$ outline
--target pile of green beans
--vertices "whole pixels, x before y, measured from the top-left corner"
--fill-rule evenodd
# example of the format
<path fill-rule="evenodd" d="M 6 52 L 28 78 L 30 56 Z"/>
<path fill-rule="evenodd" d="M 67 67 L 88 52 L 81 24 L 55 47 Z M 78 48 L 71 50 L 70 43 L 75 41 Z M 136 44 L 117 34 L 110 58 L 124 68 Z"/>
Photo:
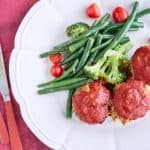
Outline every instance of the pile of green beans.
<path fill-rule="evenodd" d="M 138 12 L 138 9 L 139 3 L 135 1 L 133 9 L 130 16 L 128 18 L 126 22 L 122 23 L 113 23 L 109 20 L 110 18 L 110 14 L 106 13 L 100 20 L 95 20 L 94 22 L 87 32 L 84 33 L 67 41 L 57 45 L 50 51 L 45 52 L 40 55 L 41 59 L 57 53 L 59 52 L 65 54 L 63 59 L 60 65 L 64 65 L 64 74 L 60 77 L 48 82 L 37 85 L 40 89 L 38 91 L 39 94 L 44 94 L 61 91 L 68 90 L 69 90 L 69 93 L 66 108 L 66 117 L 71 118 L 72 114 L 72 97 L 76 89 L 84 85 L 85 84 L 92 82 L 93 80 L 88 78 L 84 73 L 84 66 L 86 65 L 90 65 L 95 63 L 104 55 L 107 50 L 115 48 L 118 44 L 122 44 L 127 42 L 131 40 L 126 35 L 126 33 L 130 31 L 136 31 L 140 29 L 138 28 L 143 28 L 144 26 L 143 22 L 140 22 L 138 19 L 147 14 L 150 14 L 150 8 Z"/>

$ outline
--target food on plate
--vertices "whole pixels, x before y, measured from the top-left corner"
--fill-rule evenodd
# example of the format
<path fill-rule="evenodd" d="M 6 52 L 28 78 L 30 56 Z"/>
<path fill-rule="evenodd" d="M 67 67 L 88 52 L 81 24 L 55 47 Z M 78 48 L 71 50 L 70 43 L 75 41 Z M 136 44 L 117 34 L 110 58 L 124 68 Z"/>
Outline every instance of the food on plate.
<path fill-rule="evenodd" d="M 148 8 L 139 12 L 139 3 L 135 2 L 130 15 L 128 15 L 127 11 L 122 8 L 118 7 L 114 10 L 113 15 L 116 22 L 111 21 L 109 12 L 102 17 L 98 7 L 95 3 L 89 6 L 87 10 L 88 16 L 94 18 L 100 17 L 102 18 L 95 20 L 90 26 L 85 23 L 77 23 L 72 25 L 67 28 L 67 34 L 72 38 L 64 42 L 54 46 L 52 50 L 45 52 L 40 55 L 41 58 L 50 57 L 50 59 L 54 64 L 51 69 L 53 76 L 57 78 L 38 85 L 39 90 L 38 91 L 39 94 L 46 94 L 55 92 L 68 90 L 69 92 L 66 107 L 66 117 L 71 119 L 73 110 L 80 119 L 90 124 L 101 123 L 106 119 L 108 113 L 114 118 L 120 116 L 122 122 L 126 122 L 128 118 L 132 120 L 142 116 L 140 113 L 146 113 L 149 109 L 147 109 L 148 103 L 143 106 L 144 99 L 133 98 L 133 104 L 137 104 L 141 112 L 133 108 L 133 112 L 128 112 L 130 106 L 126 104 L 132 100 L 132 94 L 126 96 L 124 102 L 122 98 L 119 103 L 118 100 L 121 96 L 128 94 L 124 90 L 132 90 L 134 87 L 132 81 L 138 86 L 132 91 L 136 91 L 142 97 L 144 94 L 146 97 L 150 94 L 146 94 L 145 85 L 143 81 L 129 80 L 125 82 L 133 74 L 130 74 L 130 61 L 127 56 L 128 51 L 132 48 L 133 45 L 128 35 L 128 32 L 140 30 L 139 29 L 144 27 L 144 23 L 138 19 L 143 16 L 150 13 L 150 8 Z M 137 55 L 136 52 L 132 59 L 132 67 L 134 78 L 137 79 L 137 76 L 141 76 L 149 80 L 148 72 L 149 64 L 149 53 L 146 47 L 144 52 Z M 147 75 L 146 77 L 139 71 L 134 68 L 136 64 L 134 59 L 140 57 L 141 64 L 136 67 L 138 68 L 143 65 L 147 71 Z M 115 92 L 115 99 L 111 106 L 107 103 L 110 99 L 110 94 L 109 89 L 113 94 L 113 89 L 116 84 L 117 86 Z M 121 89 L 122 95 L 118 95 L 118 91 Z M 121 115 L 127 110 L 127 116 Z M 120 108 L 123 109 L 123 113 L 120 113 Z M 122 88 L 127 85 L 128 88 Z M 134 116 L 135 111 L 138 113 Z M 107 88 L 103 86 L 107 84 Z M 137 100 L 142 103 L 139 104 Z M 149 98 L 145 98 L 147 99 L 149 102 Z M 131 101 L 131 106 L 133 106 Z"/>
<path fill-rule="evenodd" d="M 89 25 L 85 23 L 81 22 L 73 24 L 68 27 L 67 26 L 66 32 L 69 37 L 75 37 L 82 34 L 83 33 L 89 30 Z"/>
<path fill-rule="evenodd" d="M 112 84 L 116 84 L 124 81 L 127 77 L 128 76 L 124 73 L 126 72 L 122 72 L 119 67 L 120 67 L 122 61 L 125 59 L 127 60 L 127 58 L 123 54 L 131 48 L 132 46 L 131 42 L 129 42 L 127 43 L 117 47 L 117 50 L 108 50 L 103 56 L 103 57 L 99 59 L 99 61 L 95 64 L 91 66 L 85 66 L 84 68 L 86 72 L 89 76 L 95 80 L 99 79 L 100 78 L 105 79 L 105 81 Z"/>
<path fill-rule="evenodd" d="M 55 54 L 50 56 L 50 61 L 54 64 L 59 64 L 62 60 L 62 54 L 60 53 Z"/>
<path fill-rule="evenodd" d="M 95 3 L 91 4 L 87 9 L 86 12 L 87 16 L 89 16 L 91 18 L 100 18 L 101 16 L 100 10 L 98 5 Z"/>
<path fill-rule="evenodd" d="M 120 23 L 118 22 L 123 22 L 127 20 L 128 16 L 128 14 L 127 9 L 126 11 L 123 7 L 120 6 L 116 7 L 113 11 L 113 15 L 112 13 L 114 21 Z"/>
<path fill-rule="evenodd" d="M 63 67 L 62 66 L 58 64 L 54 64 L 51 68 L 50 70 L 51 74 L 55 77 L 60 77 L 63 73 Z"/>
<path fill-rule="evenodd" d="M 85 68 L 84 68 L 86 72 L 89 76 L 90 77 L 94 79 L 95 80 L 99 80 L 97 79 L 102 78 L 109 83 L 116 84 L 121 82 L 125 80 L 126 78 L 126 77 L 125 73 L 120 71 L 119 68 L 120 62 L 123 57 L 120 53 L 113 50 L 108 50 L 110 51 L 107 51 L 103 57 L 95 64 L 91 66 L 85 66 Z"/>
<path fill-rule="evenodd" d="M 39 94 L 45 94 L 52 93 L 60 91 L 70 90 L 71 89 L 75 89 L 80 87 L 84 85 L 93 81 L 93 80 L 85 78 L 68 78 L 70 79 L 65 79 L 62 81 L 50 83 L 50 84 L 46 86 L 47 87 L 38 91 Z"/>
<path fill-rule="evenodd" d="M 101 81 L 98 81 L 88 84 L 81 88 L 77 90 L 72 98 L 73 111 L 75 112 L 75 113 L 81 120 L 90 124 L 102 123 L 107 118 L 108 114 L 108 103 L 110 99 L 110 91 L 105 87 Z"/>
<path fill-rule="evenodd" d="M 150 45 L 144 45 L 146 46 L 141 46 L 141 47 L 137 49 L 132 58 L 131 63 L 132 61 L 131 65 L 131 68 L 133 75 L 135 79 L 143 81 L 149 84 L 150 84 Z"/>
<path fill-rule="evenodd" d="M 134 120 L 145 116 L 148 111 L 149 111 L 150 107 L 150 92 L 149 88 L 143 81 L 139 81 L 134 79 L 130 79 L 125 82 L 119 85 L 117 85 L 114 91 L 114 96 L 113 101 L 115 108 L 116 111 L 120 117 L 126 119 L 130 120 Z"/>

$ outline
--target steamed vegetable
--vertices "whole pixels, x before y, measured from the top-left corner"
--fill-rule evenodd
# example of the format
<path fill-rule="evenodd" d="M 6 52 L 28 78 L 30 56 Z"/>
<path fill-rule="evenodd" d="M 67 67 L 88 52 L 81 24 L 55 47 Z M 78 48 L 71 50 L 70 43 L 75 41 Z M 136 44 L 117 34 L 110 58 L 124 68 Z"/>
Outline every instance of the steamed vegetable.
<path fill-rule="evenodd" d="M 68 90 L 73 89 L 79 88 L 80 87 L 87 83 L 89 83 L 93 81 L 94 80 L 89 79 L 85 79 L 81 81 L 73 84 L 63 86 L 54 88 L 52 87 L 44 89 L 38 91 L 38 94 L 42 95 L 40 94 L 46 94 L 55 92 Z"/>
<path fill-rule="evenodd" d="M 38 85 L 38 87 L 41 87 L 48 86 L 53 83 L 66 79 L 66 78 L 71 76 L 72 74 L 73 73 L 74 73 L 76 68 L 78 64 L 78 60 L 79 59 L 75 60 L 73 64 L 66 70 L 65 71 L 63 75 L 58 78 L 55 79 L 51 81 L 43 83 Z"/>
<path fill-rule="evenodd" d="M 49 57 L 50 61 L 54 64 L 57 64 L 61 62 L 62 60 L 62 54 L 61 53 L 57 53 L 57 54 L 52 55 Z"/>
<path fill-rule="evenodd" d="M 40 57 L 42 58 L 47 57 L 53 54 L 55 54 L 59 52 L 62 52 L 67 51 L 68 46 L 70 46 L 72 44 L 81 40 L 94 34 L 95 32 L 100 31 L 107 27 L 108 26 L 110 22 L 108 21 L 104 21 L 106 22 L 100 23 L 99 24 L 94 26 L 84 33 L 67 41 L 57 45 L 53 48 L 53 50 L 48 51 L 41 54 Z"/>
<path fill-rule="evenodd" d="M 139 6 L 139 3 L 136 1 L 134 4 L 134 6 L 130 16 L 129 16 L 127 20 L 124 24 L 121 30 L 117 32 L 116 36 L 115 37 L 109 45 L 103 50 L 103 54 L 102 53 L 100 54 L 96 57 L 96 61 L 97 61 L 103 56 L 104 52 L 105 54 L 107 50 L 115 48 L 119 43 L 123 37 L 124 37 L 126 33 L 130 28 L 132 24 L 136 17 Z"/>
<path fill-rule="evenodd" d="M 81 70 L 79 69 L 82 69 L 82 66 L 83 68 L 90 54 L 90 51 L 93 46 L 94 42 L 94 39 L 93 38 L 89 38 L 89 39 L 85 48 L 82 56 L 78 66 L 77 68 L 77 72 Z"/>
<path fill-rule="evenodd" d="M 91 66 L 85 66 L 84 70 L 88 75 L 91 78 L 95 80 L 102 78 L 107 82 L 113 84 L 121 83 L 122 82 L 127 78 L 126 74 L 119 69 L 122 60 L 126 59 L 125 55 L 123 54 L 126 53 L 132 46 L 131 42 L 128 42 L 128 43 L 121 45 L 123 46 L 119 45 L 117 48 L 117 50 L 108 50 L 100 60 L 95 64 Z"/>
<path fill-rule="evenodd" d="M 56 49 L 60 49 L 68 46 L 71 44 L 81 40 L 94 34 L 95 32 L 100 31 L 107 27 L 108 26 L 110 22 L 108 21 L 104 21 L 106 22 L 101 23 L 90 28 L 89 30 L 82 34 L 78 36 L 71 39 L 70 40 L 55 46 Z"/>
<path fill-rule="evenodd" d="M 124 81 L 129 77 L 130 73 L 129 69 L 130 63 L 127 57 L 128 52 L 132 47 L 129 37 L 125 34 L 129 31 L 136 31 L 144 27 L 143 21 L 139 21 L 139 18 L 145 15 L 150 13 L 150 8 L 138 12 L 138 2 L 135 2 L 133 9 L 130 15 L 128 17 L 127 11 L 123 8 L 116 8 L 113 13 L 113 15 L 115 22 L 110 21 L 110 14 L 106 13 L 101 19 L 95 20 L 90 27 L 85 23 L 79 22 L 69 26 L 66 31 L 70 39 L 53 47 L 53 49 L 44 53 L 40 55 L 41 58 L 50 56 L 49 59 L 54 63 L 52 74 L 57 78 L 48 82 L 38 85 L 39 88 L 38 93 L 40 94 L 44 94 L 61 91 L 69 90 L 69 93 L 66 108 L 66 117 L 71 118 L 72 116 L 72 97 L 76 89 L 94 80 L 102 79 L 106 81 L 110 85 L 114 87 L 115 86 L 110 84 L 116 84 L 120 83 Z M 87 12 L 88 16 L 94 18 L 100 17 L 99 7 L 95 4 L 89 6 Z"/>
<path fill-rule="evenodd" d="M 125 73 L 121 72 L 119 69 L 120 62 L 123 57 L 124 56 L 120 53 L 113 50 L 109 50 L 105 53 L 104 57 L 99 60 L 95 65 L 91 66 L 85 66 L 85 72 L 90 76 L 88 77 L 95 79 L 93 80 L 97 80 L 101 78 L 102 78 L 107 82 L 113 84 L 115 84 L 123 82 L 126 78 L 126 77 Z"/>
<path fill-rule="evenodd" d="M 89 30 L 89 25 L 85 23 L 81 22 L 73 24 L 68 27 L 67 26 L 66 32 L 69 37 L 75 37 Z"/>
<path fill-rule="evenodd" d="M 113 10 L 113 18 L 115 22 L 122 22 L 126 21 L 128 17 L 128 13 L 123 7 L 119 6 L 117 7 Z"/>
<path fill-rule="evenodd" d="M 62 66 L 58 64 L 54 64 L 51 68 L 50 70 L 51 74 L 55 77 L 59 77 L 63 74 L 63 70 L 64 71 Z"/>
<path fill-rule="evenodd" d="M 76 90 L 72 89 L 68 91 L 70 92 L 69 93 L 66 106 L 66 116 L 67 118 L 71 118 L 72 116 L 72 97 L 75 91 Z"/>
<path fill-rule="evenodd" d="M 91 4 L 87 9 L 86 12 L 87 16 L 89 16 L 91 18 L 99 18 L 101 16 L 99 7 L 98 6 L 96 3 Z"/>

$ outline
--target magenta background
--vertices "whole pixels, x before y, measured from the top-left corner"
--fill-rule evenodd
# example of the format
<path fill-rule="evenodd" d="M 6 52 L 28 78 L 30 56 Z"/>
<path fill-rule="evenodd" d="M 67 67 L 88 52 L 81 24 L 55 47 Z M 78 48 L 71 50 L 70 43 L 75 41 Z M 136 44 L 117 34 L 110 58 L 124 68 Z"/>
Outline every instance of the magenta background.
<path fill-rule="evenodd" d="M 9 60 L 11 52 L 14 46 L 14 38 L 19 25 L 27 12 L 31 7 L 37 0 L 0 0 L 0 41 L 2 48 L 6 66 L 7 66 L 7 71 L 8 73 Z M 12 97 L 12 101 L 14 109 L 16 120 L 20 134 L 21 139 L 23 146 L 23 150 L 50 150 L 50 149 L 40 142 L 32 133 L 28 128 L 24 122 L 21 116 L 19 108 L 15 100 Z M 2 113 L 6 121 L 6 119 L 5 112 L 3 103 L 2 98 L 0 95 L 0 110 Z M 4 145 L 0 144 L 0 150 L 10 150 L 10 149 L 9 145 Z"/>

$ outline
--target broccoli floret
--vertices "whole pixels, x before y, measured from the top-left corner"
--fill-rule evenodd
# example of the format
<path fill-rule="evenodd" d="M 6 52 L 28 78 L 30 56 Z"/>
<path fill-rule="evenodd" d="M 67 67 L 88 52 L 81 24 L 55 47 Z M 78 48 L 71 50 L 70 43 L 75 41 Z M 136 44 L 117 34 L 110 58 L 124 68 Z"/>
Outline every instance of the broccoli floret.
<path fill-rule="evenodd" d="M 66 32 L 69 37 L 74 37 L 79 35 L 87 31 L 88 29 L 89 31 L 89 25 L 85 23 L 79 22 L 80 23 L 76 23 L 68 27 L 67 26 Z"/>
<path fill-rule="evenodd" d="M 120 69 L 120 68 L 124 61 L 127 65 L 129 63 L 126 55 L 130 48 L 131 50 L 132 46 L 132 43 L 130 42 L 128 42 L 122 45 L 118 45 L 115 49 L 116 50 L 108 50 L 104 55 L 95 65 L 91 66 L 85 66 L 84 71 L 85 69 L 86 74 L 90 77 L 95 80 L 99 80 L 97 79 L 102 78 L 107 82 L 113 84 L 115 84 L 123 82 L 127 77 L 127 73 L 123 70 Z"/>
<path fill-rule="evenodd" d="M 130 41 L 124 44 L 118 44 L 115 48 L 115 50 L 120 52 L 124 55 L 126 55 L 128 52 L 133 46 L 132 42 Z"/>
<path fill-rule="evenodd" d="M 120 53 L 116 51 L 112 50 L 108 50 L 105 54 L 104 57 L 99 60 L 95 65 L 91 66 L 85 66 L 84 70 L 85 70 L 86 74 L 87 72 L 89 76 L 95 80 L 99 80 L 97 79 L 102 78 L 109 83 L 114 84 L 120 83 L 124 81 L 126 78 L 126 74 L 120 71 L 119 68 L 120 61 L 122 60 L 124 56 Z"/>

